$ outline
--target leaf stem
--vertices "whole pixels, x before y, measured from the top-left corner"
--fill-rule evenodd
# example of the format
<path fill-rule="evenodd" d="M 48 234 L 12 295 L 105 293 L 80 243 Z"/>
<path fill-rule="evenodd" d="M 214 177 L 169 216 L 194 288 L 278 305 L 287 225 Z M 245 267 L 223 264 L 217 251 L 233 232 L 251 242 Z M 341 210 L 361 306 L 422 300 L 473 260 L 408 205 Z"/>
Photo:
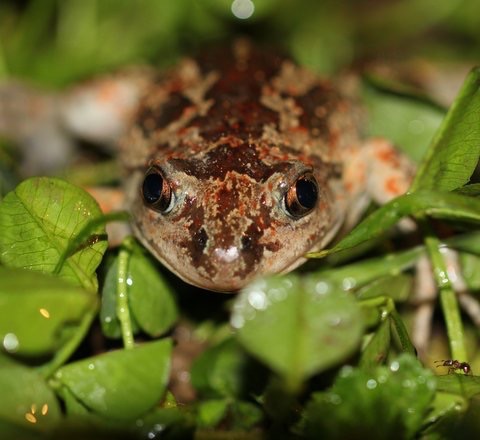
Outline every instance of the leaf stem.
<path fill-rule="evenodd" d="M 457 298 L 450 281 L 444 259 L 440 251 L 441 244 L 439 240 L 434 234 L 426 220 L 422 220 L 422 225 L 425 232 L 425 245 L 432 265 L 434 278 L 438 287 L 442 310 L 446 324 L 452 358 L 462 361 L 467 361 L 467 355 L 464 338 L 464 332 Z"/>
<path fill-rule="evenodd" d="M 130 349 L 134 347 L 134 342 L 132 326 L 128 302 L 128 267 L 131 253 L 129 245 L 130 241 L 128 237 L 122 245 L 119 252 L 118 261 L 117 284 L 117 316 L 120 322 L 122 337 L 125 350 L 126 349 Z"/>

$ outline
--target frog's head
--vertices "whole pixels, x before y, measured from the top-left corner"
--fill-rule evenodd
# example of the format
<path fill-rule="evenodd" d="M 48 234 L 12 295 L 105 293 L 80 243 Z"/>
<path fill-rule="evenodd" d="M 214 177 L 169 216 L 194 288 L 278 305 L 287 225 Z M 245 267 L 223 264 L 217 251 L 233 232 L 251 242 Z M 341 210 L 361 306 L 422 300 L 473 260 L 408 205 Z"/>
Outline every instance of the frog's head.
<path fill-rule="evenodd" d="M 340 223 L 334 202 L 332 167 L 307 157 L 299 157 L 295 152 L 266 145 L 254 145 L 250 142 L 219 142 L 215 147 L 188 158 L 172 158 L 161 161 L 153 159 L 137 181 L 140 194 L 133 206 L 134 228 L 138 237 L 159 260 L 188 283 L 210 290 L 221 291 L 237 291 L 258 276 L 289 271 L 303 262 L 305 253 L 318 248 L 331 238 Z"/>

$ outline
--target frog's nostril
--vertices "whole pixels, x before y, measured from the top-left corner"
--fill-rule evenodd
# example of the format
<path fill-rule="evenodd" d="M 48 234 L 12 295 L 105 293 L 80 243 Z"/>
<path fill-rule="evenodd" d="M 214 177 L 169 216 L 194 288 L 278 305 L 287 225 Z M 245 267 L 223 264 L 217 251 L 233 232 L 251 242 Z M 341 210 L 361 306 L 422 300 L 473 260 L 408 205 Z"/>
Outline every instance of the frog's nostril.
<path fill-rule="evenodd" d="M 193 236 L 193 241 L 196 248 L 199 252 L 203 252 L 207 244 L 208 240 L 208 236 L 204 228 L 202 228 L 195 232 Z"/>

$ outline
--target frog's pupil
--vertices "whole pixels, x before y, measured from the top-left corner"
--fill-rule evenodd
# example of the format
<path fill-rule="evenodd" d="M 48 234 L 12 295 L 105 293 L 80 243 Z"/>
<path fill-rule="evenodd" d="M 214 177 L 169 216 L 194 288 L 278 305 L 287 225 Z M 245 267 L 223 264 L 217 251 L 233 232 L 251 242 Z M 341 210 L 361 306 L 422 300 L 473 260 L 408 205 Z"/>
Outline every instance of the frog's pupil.
<path fill-rule="evenodd" d="M 300 205 L 307 209 L 312 209 L 315 205 L 318 195 L 318 190 L 316 185 L 314 181 L 310 179 L 303 178 L 296 181 L 296 192 L 298 201 Z"/>
<path fill-rule="evenodd" d="M 163 189 L 163 179 L 161 175 L 156 173 L 153 173 L 146 176 L 144 180 L 142 189 L 144 198 L 147 203 L 152 204 L 156 202 L 161 198 Z"/>

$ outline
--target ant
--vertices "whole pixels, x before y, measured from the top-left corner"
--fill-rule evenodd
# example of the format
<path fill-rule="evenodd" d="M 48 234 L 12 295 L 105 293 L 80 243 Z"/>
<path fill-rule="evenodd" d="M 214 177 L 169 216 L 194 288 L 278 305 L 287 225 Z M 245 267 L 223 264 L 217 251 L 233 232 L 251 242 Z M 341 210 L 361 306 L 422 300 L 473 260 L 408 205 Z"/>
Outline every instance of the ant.
<path fill-rule="evenodd" d="M 461 370 L 463 371 L 465 375 L 471 374 L 471 368 L 468 362 L 461 362 L 457 360 L 447 359 L 448 360 L 443 360 L 435 361 L 435 363 L 439 363 L 442 362 L 442 364 L 436 366 L 437 368 L 442 366 L 449 367 L 448 370 L 448 375 L 456 371 L 454 370 Z"/>

